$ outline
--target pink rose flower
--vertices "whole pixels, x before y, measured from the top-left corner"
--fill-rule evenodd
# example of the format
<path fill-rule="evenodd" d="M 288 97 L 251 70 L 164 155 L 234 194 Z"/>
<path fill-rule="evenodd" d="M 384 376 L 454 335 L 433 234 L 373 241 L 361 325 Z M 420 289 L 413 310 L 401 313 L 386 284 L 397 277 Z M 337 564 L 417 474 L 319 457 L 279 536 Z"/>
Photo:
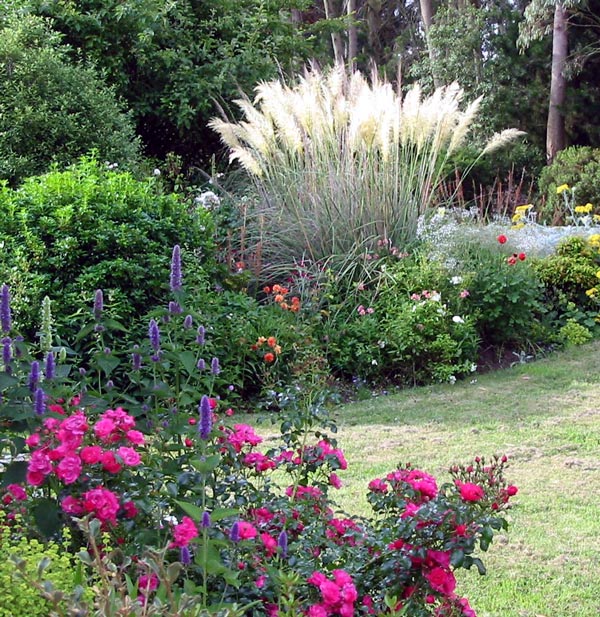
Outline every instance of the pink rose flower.
<path fill-rule="evenodd" d="M 184 516 L 181 523 L 175 526 L 173 532 L 173 540 L 168 547 L 172 548 L 179 547 L 177 548 L 187 547 L 193 538 L 198 537 L 199 533 L 194 521 L 190 517 Z"/>
<path fill-rule="evenodd" d="M 432 589 L 449 597 L 454 592 L 456 585 L 456 581 L 454 575 L 450 570 L 440 567 L 436 567 L 425 574 L 425 577 L 428 581 Z"/>
<path fill-rule="evenodd" d="M 126 466 L 136 466 L 140 464 L 141 460 L 140 454 L 130 447 L 123 446 L 118 448 L 117 453 L 118 455 Z"/>
<path fill-rule="evenodd" d="M 92 513 L 102 522 L 116 524 L 116 519 L 119 508 L 119 502 L 117 496 L 111 491 L 102 487 L 98 487 L 83 494 L 83 507 L 86 512 Z"/>
<path fill-rule="evenodd" d="M 257 531 L 255 527 L 251 523 L 243 521 L 240 521 L 238 525 L 239 533 L 240 540 L 253 539 L 257 536 Z"/>
<path fill-rule="evenodd" d="M 84 464 L 95 464 L 101 461 L 103 452 L 102 448 L 96 445 L 94 446 L 86 446 L 80 450 L 80 457 Z"/>
<path fill-rule="evenodd" d="M 478 485 L 471 483 L 458 483 L 459 491 L 462 499 L 467 502 L 477 502 L 484 498 L 485 493 L 482 487 Z"/>
<path fill-rule="evenodd" d="M 65 485 L 73 484 L 80 476 L 82 469 L 82 465 L 81 460 L 77 454 L 72 453 L 67 455 L 61 460 L 56 469 L 56 474 L 59 479 L 63 481 Z"/>

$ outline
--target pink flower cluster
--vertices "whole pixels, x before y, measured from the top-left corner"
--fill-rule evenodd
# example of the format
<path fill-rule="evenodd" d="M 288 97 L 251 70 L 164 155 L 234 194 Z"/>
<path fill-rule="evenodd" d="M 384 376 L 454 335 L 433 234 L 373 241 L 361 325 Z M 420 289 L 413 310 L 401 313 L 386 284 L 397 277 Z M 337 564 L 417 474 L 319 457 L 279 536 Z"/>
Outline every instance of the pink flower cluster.
<path fill-rule="evenodd" d="M 429 474 L 418 469 L 406 468 L 408 469 L 398 469 L 388 474 L 385 480 L 377 478 L 373 480 L 369 483 L 368 487 L 371 492 L 382 493 L 387 493 L 391 485 L 393 492 L 403 494 L 407 488 L 418 493 L 413 497 L 413 501 L 418 504 L 435 498 L 439 492 L 435 478 Z"/>
<path fill-rule="evenodd" d="M 371 307 L 366 308 L 362 305 L 357 306 L 357 311 L 359 315 L 364 316 L 368 314 L 373 314 L 375 310 Z"/>
<path fill-rule="evenodd" d="M 256 434 L 254 430 L 251 426 L 244 424 L 234 424 L 233 429 L 227 428 L 223 428 L 223 435 L 220 439 L 221 443 L 228 443 L 233 447 L 236 453 L 240 453 L 245 445 L 254 446 L 260 444 L 263 440 L 260 436 Z"/>
<path fill-rule="evenodd" d="M 328 617 L 332 616 L 347 617 L 353 617 L 355 613 L 354 604 L 358 596 L 356 588 L 349 574 L 344 571 L 339 569 L 332 572 L 333 580 L 328 579 L 322 572 L 315 572 L 307 579 L 309 583 L 315 585 L 319 590 L 321 594 L 321 602 L 310 606 L 307 613 L 308 617 Z"/>
<path fill-rule="evenodd" d="M 178 548 L 187 547 L 191 541 L 199 535 L 198 530 L 194 522 L 190 517 L 184 516 L 181 523 L 174 526 L 173 533 L 173 540 L 168 547 L 173 548 Z"/>
<path fill-rule="evenodd" d="M 75 485 L 83 475 L 90 477 L 103 471 L 113 475 L 118 473 L 125 467 L 135 467 L 141 463 L 141 457 L 136 447 L 144 445 L 145 440 L 143 434 L 135 429 L 135 419 L 120 408 L 106 410 L 94 425 L 91 432 L 85 413 L 79 409 L 63 419 L 45 417 L 42 428 L 28 437 L 25 442 L 32 450 L 27 470 L 26 482 L 32 486 L 41 486 L 53 473 L 64 486 Z M 64 512 L 77 516 L 92 512 L 103 523 L 116 523 L 117 512 L 122 507 L 126 516 L 133 518 L 137 512 L 133 503 L 127 502 L 121 506 L 115 493 L 100 485 L 83 493 L 80 499 L 70 494 L 60 502 Z M 97 439 L 102 445 L 95 443 Z"/>

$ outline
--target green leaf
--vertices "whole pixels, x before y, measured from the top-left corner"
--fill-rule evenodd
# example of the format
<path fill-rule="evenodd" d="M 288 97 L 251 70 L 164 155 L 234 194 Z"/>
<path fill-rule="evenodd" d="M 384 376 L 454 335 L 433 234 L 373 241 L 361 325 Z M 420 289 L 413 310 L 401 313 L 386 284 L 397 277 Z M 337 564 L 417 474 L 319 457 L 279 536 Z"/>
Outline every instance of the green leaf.
<path fill-rule="evenodd" d="M 185 351 L 176 355 L 182 365 L 186 371 L 190 376 L 197 374 L 196 357 L 194 353 L 190 351 Z"/>
<path fill-rule="evenodd" d="M 486 569 L 482 561 L 478 558 L 472 558 L 471 562 L 473 563 L 471 564 L 476 566 L 480 575 L 485 575 L 486 573 Z"/>
<path fill-rule="evenodd" d="M 110 356 L 105 356 L 97 359 L 97 364 L 104 372 L 107 377 L 110 376 L 113 371 L 120 363 L 120 359 Z"/>
<path fill-rule="evenodd" d="M 222 520 L 226 518 L 235 516 L 239 515 L 239 510 L 231 508 L 217 508 L 210 513 L 211 519 L 214 522 Z"/>
<path fill-rule="evenodd" d="M 221 457 L 218 455 L 213 455 L 202 459 L 194 460 L 190 461 L 191 465 L 198 471 L 203 474 L 207 474 L 215 470 L 219 465 L 221 461 Z"/>
<path fill-rule="evenodd" d="M 27 461 L 14 461 L 6 467 L 1 479 L 0 484 L 2 486 L 6 486 L 10 484 L 20 484 L 24 483 L 26 479 L 27 465 Z"/>
<path fill-rule="evenodd" d="M 189 516 L 196 521 L 201 521 L 202 517 L 204 511 L 198 506 L 194 504 L 186 502 L 176 500 L 177 505 Z"/>
<path fill-rule="evenodd" d="M 0 372 L 0 390 L 3 390 L 17 383 L 18 383 L 18 379 L 11 375 L 5 372 Z"/>
<path fill-rule="evenodd" d="M 36 525 L 40 531 L 45 537 L 49 538 L 59 533 L 62 527 L 62 522 L 60 519 L 58 506 L 55 500 L 47 499 L 40 499 L 34 506 L 31 511 Z"/>

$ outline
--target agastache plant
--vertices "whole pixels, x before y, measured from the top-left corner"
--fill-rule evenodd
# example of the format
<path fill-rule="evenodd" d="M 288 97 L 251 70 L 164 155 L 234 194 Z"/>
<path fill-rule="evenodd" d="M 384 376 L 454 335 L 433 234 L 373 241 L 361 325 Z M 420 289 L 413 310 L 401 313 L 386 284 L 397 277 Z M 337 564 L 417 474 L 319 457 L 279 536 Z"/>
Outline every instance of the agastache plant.
<path fill-rule="evenodd" d="M 171 264 L 170 281 L 170 287 L 171 291 L 175 293 L 181 291 L 183 286 L 182 283 L 181 257 L 179 245 L 175 245 L 173 249 L 172 256 Z"/>
<path fill-rule="evenodd" d="M 95 291 L 94 301 L 93 312 L 95 319 L 100 319 L 102 315 L 104 309 L 104 305 L 103 292 L 100 288 Z"/>
<path fill-rule="evenodd" d="M 41 325 L 39 334 L 40 346 L 42 351 L 49 352 L 52 346 L 52 324 L 51 301 L 49 297 L 45 296 L 42 302 L 41 315 Z"/>
<path fill-rule="evenodd" d="M 8 285 L 3 284 L 0 293 L 0 326 L 3 332 L 7 333 L 10 332 L 12 323 L 11 322 L 10 292 Z"/>
<path fill-rule="evenodd" d="M 199 429 L 200 437 L 204 440 L 208 439 L 212 428 L 212 412 L 209 399 L 205 394 L 201 400 L 199 408 L 200 416 L 200 424 Z"/>

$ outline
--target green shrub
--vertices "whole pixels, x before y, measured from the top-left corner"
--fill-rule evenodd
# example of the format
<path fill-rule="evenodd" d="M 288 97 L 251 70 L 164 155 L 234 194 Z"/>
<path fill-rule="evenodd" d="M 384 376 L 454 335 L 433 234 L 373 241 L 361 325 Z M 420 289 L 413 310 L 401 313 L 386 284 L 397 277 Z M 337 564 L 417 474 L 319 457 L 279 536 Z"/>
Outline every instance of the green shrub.
<path fill-rule="evenodd" d="M 543 285 L 543 300 L 545 311 L 549 319 L 557 328 L 566 325 L 567 320 L 572 320 L 591 330 L 598 328 L 595 319 L 598 313 L 596 296 L 597 292 L 596 286 L 599 282 L 597 275 L 600 265 L 600 256 L 594 242 L 578 237 L 569 237 L 560 243 L 555 254 L 533 261 L 532 263 Z"/>
<path fill-rule="evenodd" d="M 357 295 L 340 294 L 343 299 L 341 306 L 333 315 L 327 327 L 328 348 L 331 366 L 341 375 L 382 382 L 387 379 L 409 384 L 448 381 L 471 372 L 477 356 L 478 339 L 473 320 L 469 317 L 466 296 L 461 298 L 463 280 L 454 279 L 441 264 L 417 255 L 386 266 L 377 287 L 367 287 Z"/>
<path fill-rule="evenodd" d="M 0 512 L 0 595 L 0 617 L 14 617 L 18 615 L 33 617 L 46 617 L 51 614 L 52 605 L 42 597 L 40 592 L 22 577 L 20 570 L 27 578 L 37 581 L 39 574 L 43 574 L 43 580 L 51 583 L 54 589 L 66 593 L 72 593 L 83 578 L 80 571 L 81 565 L 75 565 L 75 558 L 53 541 L 43 543 L 34 538 L 16 537 L 10 527 L 4 525 L 3 516 Z M 87 598 L 91 603 L 91 591 L 86 591 Z M 46 567 L 39 566 L 47 561 Z M 19 569 L 15 566 L 19 562 Z"/>
<path fill-rule="evenodd" d="M 574 319 L 568 319 L 565 325 L 560 328 L 559 333 L 560 338 L 565 345 L 580 345 L 585 343 L 593 338 L 592 332 L 587 328 L 579 323 Z"/>
<path fill-rule="evenodd" d="M 556 192 L 557 187 L 566 184 L 575 192 L 575 205 L 583 205 L 589 202 L 595 206 L 600 206 L 600 149 L 573 146 L 559 152 L 552 164 L 544 168 L 540 175 L 538 183 L 539 191 L 546 199 L 546 204 L 540 213 L 546 221 L 568 223 L 568 218 L 569 213 L 565 211 L 563 196 Z"/>
<path fill-rule="evenodd" d="M 175 194 L 163 195 L 152 177 L 139 182 L 128 173 L 109 170 L 95 159 L 85 159 L 67 171 L 53 171 L 43 176 L 30 178 L 17 191 L 4 187 L 0 192 L 0 241 L 4 244 L 0 260 L 0 276 L 11 288 L 16 323 L 24 332 L 33 333 L 38 325 L 41 301 L 46 294 L 53 300 L 53 315 L 60 324 L 70 322 L 83 305 L 91 306 L 96 288 L 101 288 L 114 316 L 122 321 L 146 314 L 151 304 L 162 300 L 169 284 L 168 273 L 173 245 L 180 244 L 187 267 L 189 288 L 193 288 L 193 281 L 204 279 L 203 268 L 212 261 L 212 218 L 203 208 L 192 212 Z"/>
<path fill-rule="evenodd" d="M 469 298 L 476 319 L 477 329 L 484 345 L 522 344 L 532 342 L 534 337 L 536 316 L 541 310 L 542 286 L 536 273 L 524 255 L 525 260 L 509 257 L 496 250 L 473 245 L 463 253 L 462 267 L 471 272 L 470 294 Z"/>
<path fill-rule="evenodd" d="M 121 165 L 134 164 L 140 153 L 132 122 L 119 103 L 113 91 L 108 88 L 92 67 L 71 63 L 57 33 L 53 32 L 46 20 L 29 15 L 9 18 L 0 25 L 0 177 L 15 185 L 26 177 L 46 172 L 53 161 L 62 165 L 74 163 L 78 158 L 96 148 L 99 157 Z"/>

